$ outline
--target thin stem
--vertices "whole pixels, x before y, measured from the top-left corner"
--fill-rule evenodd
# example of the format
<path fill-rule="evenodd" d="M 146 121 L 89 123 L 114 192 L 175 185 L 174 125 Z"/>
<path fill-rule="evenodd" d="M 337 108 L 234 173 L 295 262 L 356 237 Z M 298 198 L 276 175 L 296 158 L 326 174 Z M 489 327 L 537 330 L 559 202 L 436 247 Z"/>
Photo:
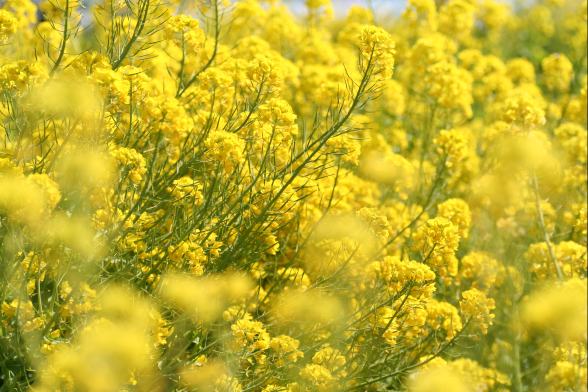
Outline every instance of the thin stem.
<path fill-rule="evenodd" d="M 52 75 L 55 73 L 63 59 L 65 53 L 65 49 L 68 38 L 69 20 L 69 13 L 70 11 L 69 0 L 65 0 L 64 19 L 63 32 L 63 36 L 60 44 L 59 53 L 49 74 Z"/>
<path fill-rule="evenodd" d="M 139 11 L 137 21 L 134 28 L 133 33 L 131 37 L 123 49 L 117 60 L 112 64 L 112 69 L 115 70 L 120 66 L 130 51 L 132 47 L 141 34 L 146 22 L 149 11 L 150 0 L 145 0 L 139 4 Z"/>
<path fill-rule="evenodd" d="M 564 277 L 561 267 L 558 261 L 553 248 L 550 238 L 549 234 L 546 227 L 545 222 L 543 211 L 541 207 L 539 192 L 538 182 L 535 172 L 532 176 L 532 181 L 533 189 L 535 197 L 535 205 L 541 228 L 543 233 L 543 237 L 547 247 L 550 258 L 555 268 L 557 275 L 559 281 L 563 281 Z"/>
<path fill-rule="evenodd" d="M 206 64 L 200 69 L 190 78 L 186 84 L 183 84 L 183 78 L 180 74 L 180 79 L 178 89 L 176 93 L 176 98 L 181 97 L 185 92 L 197 79 L 200 74 L 210 67 L 215 59 L 218 52 L 218 48 L 220 36 L 220 24 L 219 13 L 218 0 L 214 0 L 214 20 L 215 24 L 214 37 L 214 43 L 213 52 L 210 57 Z"/>

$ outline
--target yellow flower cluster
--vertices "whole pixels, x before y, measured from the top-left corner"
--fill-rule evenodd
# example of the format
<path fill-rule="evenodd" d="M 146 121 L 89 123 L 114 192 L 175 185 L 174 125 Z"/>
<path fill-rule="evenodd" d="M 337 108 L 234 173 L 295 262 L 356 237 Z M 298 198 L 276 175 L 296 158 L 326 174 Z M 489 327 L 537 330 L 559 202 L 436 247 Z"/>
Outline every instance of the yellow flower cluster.
<path fill-rule="evenodd" d="M 475 288 L 472 288 L 462 293 L 462 299 L 460 303 L 462 314 L 472 322 L 479 327 L 483 334 L 486 334 L 495 316 L 493 312 L 495 308 L 495 302 L 492 298 L 488 298 L 483 292 Z"/>
<path fill-rule="evenodd" d="M 588 191 L 586 0 L 539 0 L 512 2 L 496 0 L 407 0 L 405 9 L 391 16 L 378 1 L 344 10 L 342 0 L 211 0 L 192 2 L 173 0 L 99 0 L 89 3 L 73 0 L 6 0 L 0 2 L 0 391 L 75 391 L 334 392 L 403 390 L 409 392 L 586 391 Z"/>

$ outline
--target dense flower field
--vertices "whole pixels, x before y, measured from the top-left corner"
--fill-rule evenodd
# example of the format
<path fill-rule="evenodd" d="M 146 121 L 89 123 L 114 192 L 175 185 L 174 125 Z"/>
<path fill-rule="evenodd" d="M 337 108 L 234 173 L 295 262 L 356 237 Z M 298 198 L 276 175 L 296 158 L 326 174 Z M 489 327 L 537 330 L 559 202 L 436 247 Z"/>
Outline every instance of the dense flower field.
<path fill-rule="evenodd" d="M 157 391 L 252 392 L 401 391 L 423 392 L 544 391 L 586 391 L 587 373 L 587 153 L 586 0 L 539 0 L 509 5 L 498 0 L 409 0 L 398 18 L 385 18 L 375 9 L 352 7 L 346 17 L 335 17 L 331 0 L 305 0 L 306 13 L 294 15 L 281 0 L 108 0 L 84 4 L 78 0 L 3 0 L 0 13 L 0 391 Z"/>

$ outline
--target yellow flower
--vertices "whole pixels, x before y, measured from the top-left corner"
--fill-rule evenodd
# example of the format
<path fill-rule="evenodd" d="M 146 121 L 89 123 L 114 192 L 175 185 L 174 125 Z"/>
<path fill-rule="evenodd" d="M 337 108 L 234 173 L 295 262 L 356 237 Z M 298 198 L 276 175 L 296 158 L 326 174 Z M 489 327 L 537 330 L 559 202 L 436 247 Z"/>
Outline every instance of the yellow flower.
<path fill-rule="evenodd" d="M 509 93 L 501 105 L 500 113 L 502 120 L 510 124 L 517 125 L 526 130 L 534 128 L 543 125 L 545 122 L 544 102 L 531 90 L 527 88 L 518 88 Z"/>
<path fill-rule="evenodd" d="M 17 25 L 17 20 L 13 14 L 3 9 L 0 9 L 0 42 L 4 42 L 8 40 L 17 30 L 18 26 Z"/>
<path fill-rule="evenodd" d="M 454 225 L 458 227 L 460 237 L 466 239 L 468 235 L 472 219 L 470 209 L 467 203 L 461 199 L 453 198 L 455 199 L 449 199 L 441 203 L 437 207 L 437 215 L 450 220 Z"/>
<path fill-rule="evenodd" d="M 548 90 L 556 92 L 566 92 L 568 89 L 573 76 L 573 66 L 569 59 L 563 54 L 556 53 L 544 58 L 541 63 L 543 74 L 542 73 L 543 80 Z"/>
<path fill-rule="evenodd" d="M 374 68 L 374 72 L 385 80 L 391 77 L 394 65 L 395 45 L 390 34 L 381 28 L 375 26 L 367 25 L 360 30 L 360 50 L 365 59 L 364 61 L 369 61 Z"/>
<path fill-rule="evenodd" d="M 463 292 L 460 304 L 461 312 L 465 319 L 480 329 L 483 334 L 486 334 L 489 326 L 492 325 L 494 317 L 493 311 L 495 308 L 495 302 L 492 298 L 488 298 L 484 293 L 477 289 L 473 288 Z"/>

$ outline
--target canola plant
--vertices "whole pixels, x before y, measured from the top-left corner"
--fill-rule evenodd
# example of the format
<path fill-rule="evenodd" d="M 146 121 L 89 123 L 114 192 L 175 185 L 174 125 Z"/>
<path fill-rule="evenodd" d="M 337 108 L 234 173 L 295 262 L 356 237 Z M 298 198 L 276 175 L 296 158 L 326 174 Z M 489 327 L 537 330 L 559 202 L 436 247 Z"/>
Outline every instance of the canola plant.
<path fill-rule="evenodd" d="M 587 153 L 586 0 L 543 0 L 507 3 L 497 0 L 409 0 L 398 17 L 388 17 L 376 6 L 351 8 L 346 16 L 335 16 L 336 0 L 299 0 L 305 11 L 295 13 L 281 0 L 41 0 L 5 0 L 0 3 L 0 391 L 143 391 L 270 392 L 407 391 L 412 392 L 587 391 Z"/>

